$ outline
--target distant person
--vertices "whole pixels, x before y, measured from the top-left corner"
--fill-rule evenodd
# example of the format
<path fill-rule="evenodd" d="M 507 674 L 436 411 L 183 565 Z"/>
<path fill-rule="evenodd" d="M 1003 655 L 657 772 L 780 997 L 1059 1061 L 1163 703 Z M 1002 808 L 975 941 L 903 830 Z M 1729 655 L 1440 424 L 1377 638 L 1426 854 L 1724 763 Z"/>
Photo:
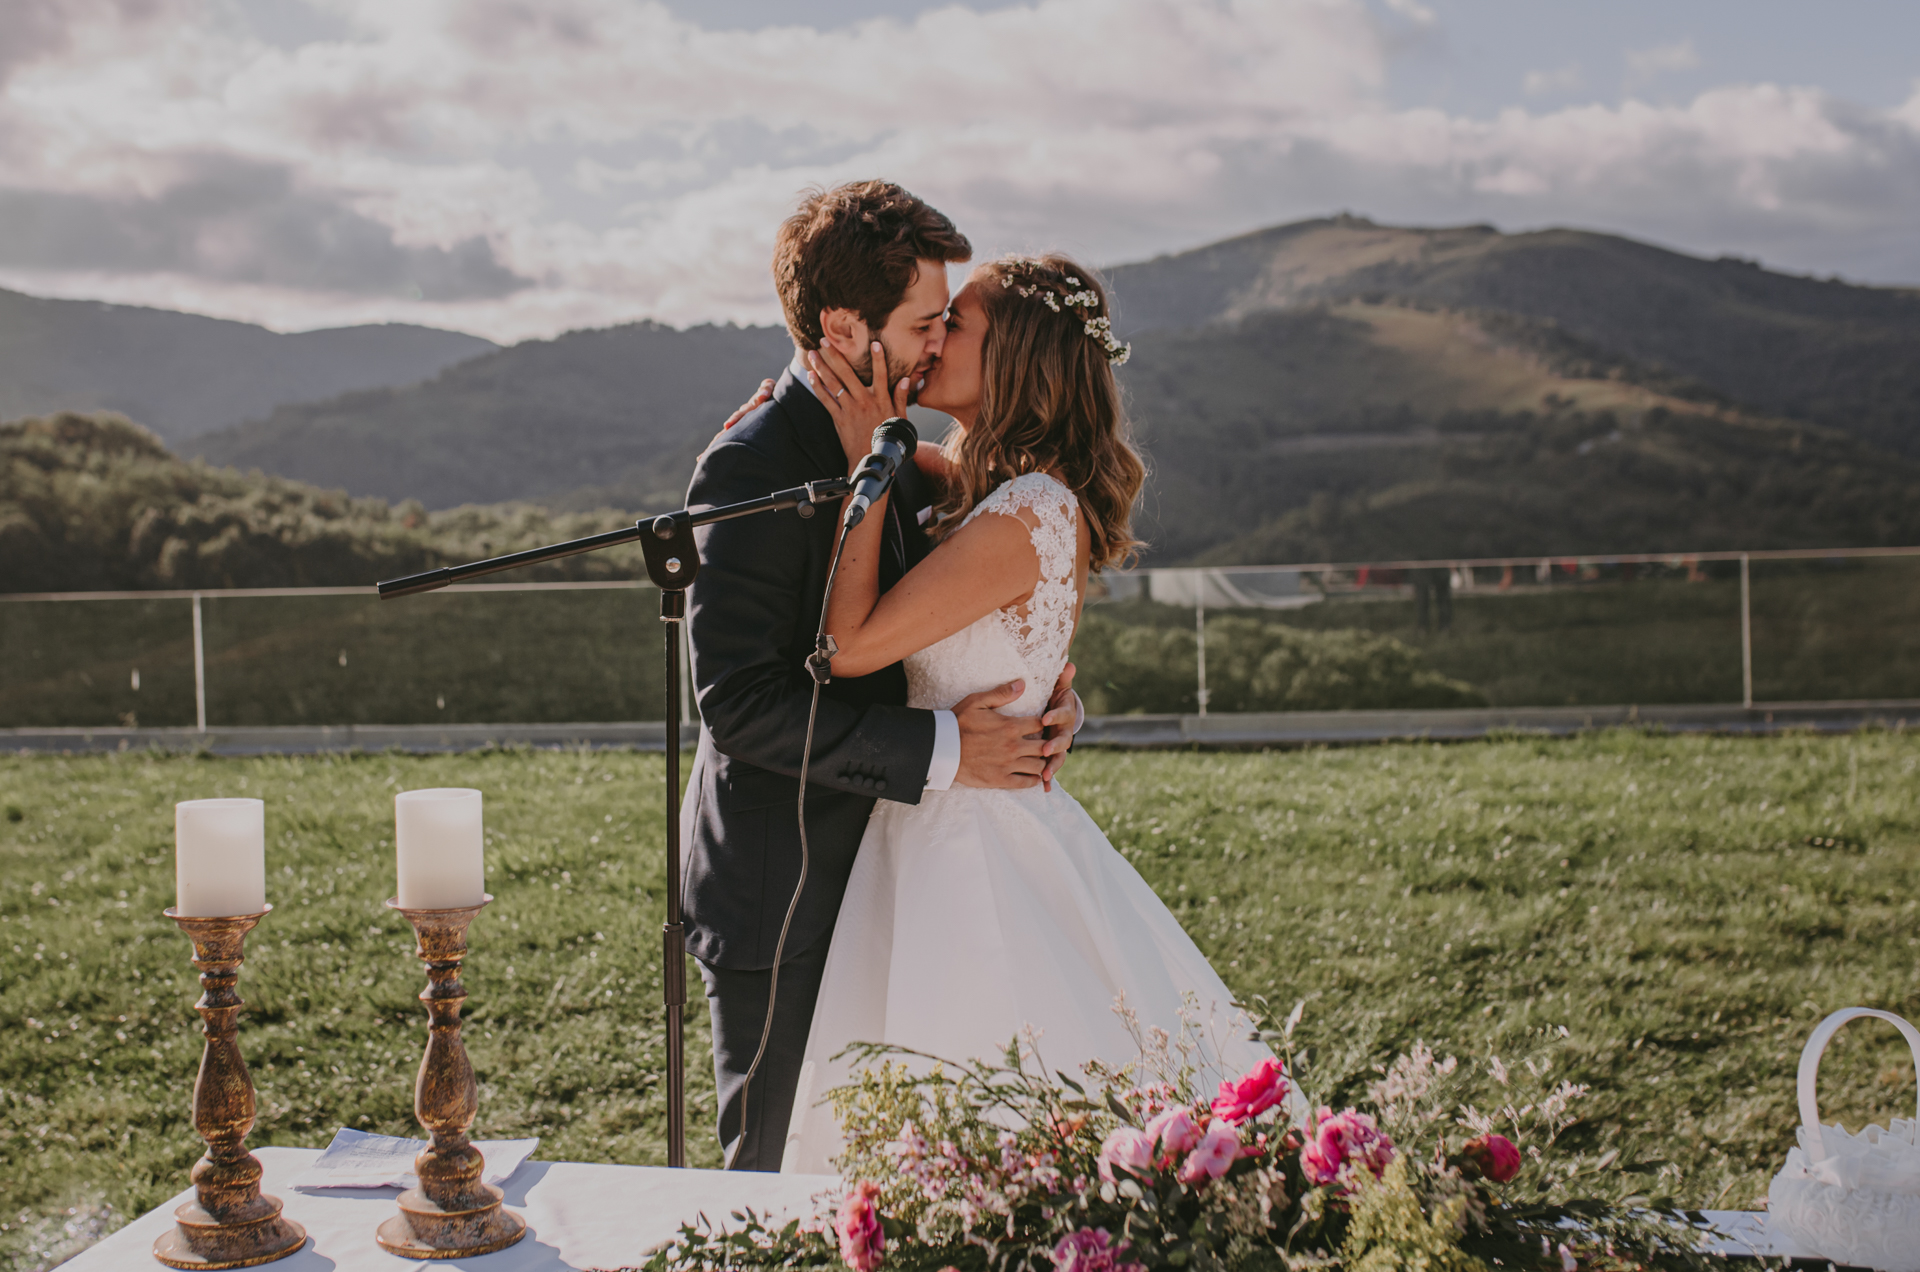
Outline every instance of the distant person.
<path fill-rule="evenodd" d="M 1451 570 L 1446 568 L 1424 568 L 1408 571 L 1414 590 L 1418 631 L 1424 634 L 1434 630 L 1444 632 L 1450 629 L 1452 617 L 1451 600 L 1452 583 Z"/>

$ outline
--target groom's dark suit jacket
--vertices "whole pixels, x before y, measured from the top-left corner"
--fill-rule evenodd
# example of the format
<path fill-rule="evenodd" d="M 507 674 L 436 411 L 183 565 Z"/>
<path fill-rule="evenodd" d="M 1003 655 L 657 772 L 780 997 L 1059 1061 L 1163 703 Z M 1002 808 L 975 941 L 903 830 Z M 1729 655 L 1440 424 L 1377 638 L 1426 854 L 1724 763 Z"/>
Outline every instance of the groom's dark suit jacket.
<path fill-rule="evenodd" d="M 686 864 L 683 896 L 689 951 L 709 965 L 737 970 L 768 969 L 799 869 L 800 845 L 794 809 L 812 683 L 803 664 L 812 649 L 839 512 L 835 502 L 806 520 L 789 510 L 721 522 L 694 531 L 703 564 L 688 594 L 692 673 L 702 719 L 699 752 L 683 811 Z M 933 713 L 907 708 L 905 670 L 897 664 L 862 678 L 834 678 L 821 694 L 807 800 L 810 872 L 786 945 L 788 956 L 806 949 L 833 928 L 854 858 L 876 797 L 918 803 L 935 746 Z M 847 463 L 829 412 L 790 370 L 779 380 L 770 402 L 746 416 L 700 457 L 689 490 L 689 506 L 719 506 L 847 472 Z M 929 502 L 918 469 L 903 464 L 891 499 L 879 575 L 883 590 L 894 585 L 930 548 L 914 514 Z"/>

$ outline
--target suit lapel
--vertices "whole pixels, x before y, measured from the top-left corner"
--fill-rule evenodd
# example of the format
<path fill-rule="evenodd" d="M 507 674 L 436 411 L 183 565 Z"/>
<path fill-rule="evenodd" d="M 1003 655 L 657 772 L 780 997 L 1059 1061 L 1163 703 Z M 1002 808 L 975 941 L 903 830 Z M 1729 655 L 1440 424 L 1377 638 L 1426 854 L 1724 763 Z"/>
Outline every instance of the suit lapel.
<path fill-rule="evenodd" d="M 846 462 L 831 415 L 806 385 L 797 378 L 789 366 L 776 384 L 774 398 L 793 428 L 796 441 L 802 450 L 820 469 L 820 478 L 846 473 Z"/>

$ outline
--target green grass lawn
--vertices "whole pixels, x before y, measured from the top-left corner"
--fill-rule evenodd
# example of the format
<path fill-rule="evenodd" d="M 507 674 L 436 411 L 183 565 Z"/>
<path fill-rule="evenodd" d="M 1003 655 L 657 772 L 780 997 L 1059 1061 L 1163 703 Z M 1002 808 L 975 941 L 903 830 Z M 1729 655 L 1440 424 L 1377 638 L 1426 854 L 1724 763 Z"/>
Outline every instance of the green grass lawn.
<path fill-rule="evenodd" d="M 1792 1140 L 1794 1064 L 1806 1034 L 1825 1012 L 1854 1003 L 1920 1015 L 1918 740 L 1897 734 L 1740 740 L 1610 733 L 1579 738 L 1261 754 L 1081 753 L 1066 782 L 1178 914 L 1235 989 L 1286 1010 L 1306 999 L 1302 1036 L 1327 1102 L 1355 1099 L 1378 1065 L 1418 1040 L 1462 1057 L 1515 1056 L 1565 1026 L 1564 1073 L 1596 1089 L 1564 1143 L 1584 1165 L 1577 1189 L 1612 1198 L 1667 1193 L 1693 1205 L 1751 1206 Z M 450 757 L 210 759 L 137 755 L 0 760 L 0 1264 L 24 1267 L 102 1205 L 116 1224 L 178 1192 L 199 1149 L 186 1113 L 200 1047 L 188 943 L 159 912 L 172 901 L 171 803 L 182 798 L 245 795 L 267 800 L 271 915 L 252 935 L 242 979 L 242 1044 L 260 1092 L 255 1144 L 323 1145 L 338 1125 L 412 1134 L 411 1087 L 422 1044 L 421 974 L 405 925 L 379 905 L 392 892 L 391 795 L 402 788 L 470 784 L 486 791 L 491 906 L 473 928 L 468 1041 L 482 1085 L 480 1136 L 541 1135 L 546 1159 L 658 1163 L 665 1151 L 658 952 L 662 866 L 658 755 L 499 752 Z M 1912 1067 L 1893 1029 L 1869 1022 L 1841 1034 L 1823 1073 L 1823 1109 L 1851 1125 L 1906 1114 L 1914 1098 Z M 716 1164 L 704 1010 L 690 1012 L 692 1158 Z"/>

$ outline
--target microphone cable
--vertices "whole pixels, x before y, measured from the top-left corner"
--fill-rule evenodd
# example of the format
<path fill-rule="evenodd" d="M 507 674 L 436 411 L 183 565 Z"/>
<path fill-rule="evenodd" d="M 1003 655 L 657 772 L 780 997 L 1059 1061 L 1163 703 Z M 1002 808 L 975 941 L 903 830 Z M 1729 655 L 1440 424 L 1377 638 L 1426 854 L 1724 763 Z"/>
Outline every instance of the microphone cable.
<path fill-rule="evenodd" d="M 830 679 L 832 655 L 838 651 L 833 638 L 824 629 L 848 529 L 844 523 L 839 527 L 825 585 L 813 653 L 805 660 L 813 685 L 799 774 L 797 814 L 801 853 L 798 879 L 790 899 L 776 945 L 762 1034 L 753 1060 L 741 1084 L 740 1141 L 746 1138 L 751 1084 L 765 1056 L 774 1024 L 779 974 L 792 921 L 806 884 L 810 858 L 805 812 L 807 786 L 817 713 L 823 686 Z"/>
<path fill-rule="evenodd" d="M 826 632 L 826 621 L 847 534 L 862 520 L 869 507 L 888 492 L 900 464 L 910 461 L 917 446 L 917 431 L 908 419 L 897 417 L 883 421 L 872 436 L 873 451 L 861 462 L 860 477 L 850 493 L 848 509 L 840 521 L 823 593 L 813 651 L 805 661 L 813 684 L 799 774 L 797 816 L 801 853 L 799 874 L 785 914 L 775 950 L 762 1033 L 754 1058 L 741 1084 L 740 1143 L 744 1143 L 747 1131 L 751 1084 L 767 1052 L 775 1016 L 779 975 L 792 922 L 805 887 L 811 859 L 805 815 L 806 793 L 821 689 L 831 678 L 831 658 L 838 651 L 832 636 Z"/>

